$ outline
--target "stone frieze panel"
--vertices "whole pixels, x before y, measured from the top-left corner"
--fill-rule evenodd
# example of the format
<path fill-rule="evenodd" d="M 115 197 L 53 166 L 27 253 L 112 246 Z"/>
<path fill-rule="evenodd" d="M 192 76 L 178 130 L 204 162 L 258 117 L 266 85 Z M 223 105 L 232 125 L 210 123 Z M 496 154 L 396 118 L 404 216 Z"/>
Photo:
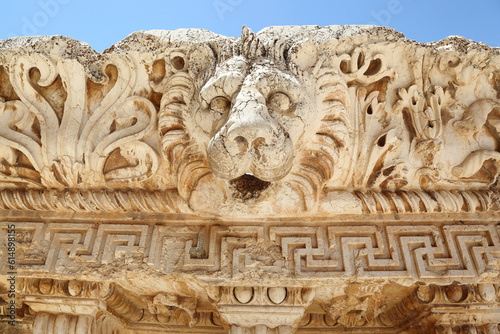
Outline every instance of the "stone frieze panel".
<path fill-rule="evenodd" d="M 500 129 L 498 120 L 500 107 L 499 91 L 500 55 L 496 49 L 458 37 L 451 37 L 438 43 L 418 44 L 387 28 L 373 27 L 270 27 L 256 34 L 245 27 L 240 38 L 229 38 L 201 30 L 135 32 L 100 55 L 85 44 L 65 37 L 47 37 L 5 40 L 0 43 L 0 186 L 3 194 L 13 189 L 39 192 L 43 199 L 49 191 L 54 199 L 39 205 L 92 210 L 90 199 L 96 196 L 106 203 L 142 201 L 101 192 L 131 190 L 145 194 L 148 201 L 177 210 L 230 216 L 237 215 L 292 214 L 323 212 L 341 213 L 349 210 L 338 193 L 373 193 L 372 198 L 383 197 L 385 192 L 408 194 L 431 192 L 476 191 L 498 192 Z M 16 202 L 40 202 L 39 197 L 27 191 Z M 363 208 L 355 196 L 347 199 L 357 209 Z M 402 199 L 406 205 L 412 206 L 411 200 Z"/>
<path fill-rule="evenodd" d="M 166 275 L 194 275 L 201 280 L 214 282 L 237 280 L 250 281 L 254 278 L 274 280 L 279 276 L 280 280 L 312 282 L 334 279 L 386 279 L 413 282 L 419 281 L 431 283 L 448 282 L 497 282 L 500 265 L 500 249 L 499 228 L 495 223 L 485 224 L 479 223 L 471 224 L 361 224 L 301 224 L 297 223 L 279 224 L 247 224 L 240 226 L 220 224 L 206 224 L 191 226 L 151 224 L 106 224 L 16 223 L 18 271 L 24 275 L 112 275 L 115 270 L 117 275 L 124 271 L 148 272 Z M 0 228 L 5 239 L 7 232 L 7 223 Z M 8 256 L 2 249 L 2 258 Z"/>

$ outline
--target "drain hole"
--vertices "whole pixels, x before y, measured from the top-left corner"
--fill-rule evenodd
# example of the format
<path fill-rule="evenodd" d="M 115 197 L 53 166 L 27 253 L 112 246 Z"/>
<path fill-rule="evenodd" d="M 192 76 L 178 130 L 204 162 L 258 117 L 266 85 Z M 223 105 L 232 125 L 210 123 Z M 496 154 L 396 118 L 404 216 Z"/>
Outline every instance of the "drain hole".
<path fill-rule="evenodd" d="M 270 182 L 264 181 L 250 174 L 245 174 L 230 181 L 231 186 L 233 190 L 233 196 L 240 199 L 245 201 L 251 199 L 259 197 L 260 193 L 269 187 Z"/>

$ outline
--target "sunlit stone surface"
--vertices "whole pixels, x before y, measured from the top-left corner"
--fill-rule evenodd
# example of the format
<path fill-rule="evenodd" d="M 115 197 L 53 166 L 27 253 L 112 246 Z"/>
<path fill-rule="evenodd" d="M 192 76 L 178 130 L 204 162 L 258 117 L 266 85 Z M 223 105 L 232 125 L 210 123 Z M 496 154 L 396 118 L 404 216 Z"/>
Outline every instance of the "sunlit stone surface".
<path fill-rule="evenodd" d="M 196 29 L 136 32 L 99 55 L 84 43 L 60 36 L 23 37 L 0 42 L 0 333 L 231 333 L 235 334 L 268 333 L 500 333 L 500 296 L 499 180 L 500 170 L 500 50 L 459 37 L 450 37 L 437 43 L 419 44 L 388 28 L 367 26 L 269 27 L 256 34 L 244 26 L 240 39 Z M 9 288 L 15 282 L 15 299 Z"/>

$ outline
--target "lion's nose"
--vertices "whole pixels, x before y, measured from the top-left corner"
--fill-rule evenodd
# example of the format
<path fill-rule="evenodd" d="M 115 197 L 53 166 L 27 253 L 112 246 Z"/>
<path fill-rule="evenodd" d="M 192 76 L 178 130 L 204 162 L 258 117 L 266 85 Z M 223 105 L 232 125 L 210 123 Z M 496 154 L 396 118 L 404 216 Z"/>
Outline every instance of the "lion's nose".
<path fill-rule="evenodd" d="M 236 153 L 243 154 L 252 149 L 257 150 L 262 146 L 269 145 L 272 141 L 273 136 L 275 136 L 275 132 L 270 122 L 265 120 L 261 115 L 254 114 L 252 119 L 242 119 L 238 122 L 233 123 L 229 128 L 227 132 L 227 139 L 230 145 L 237 147 L 239 152 L 234 152 Z"/>
<path fill-rule="evenodd" d="M 215 175 L 222 178 L 232 180 L 246 173 L 250 173 L 260 180 L 271 182 L 281 179 L 290 171 L 293 158 L 293 145 L 288 134 L 280 123 L 275 120 L 266 105 L 266 100 L 262 94 L 255 89 L 245 87 L 235 98 L 233 106 L 230 111 L 226 122 L 211 140 L 207 150 L 210 166 Z"/>

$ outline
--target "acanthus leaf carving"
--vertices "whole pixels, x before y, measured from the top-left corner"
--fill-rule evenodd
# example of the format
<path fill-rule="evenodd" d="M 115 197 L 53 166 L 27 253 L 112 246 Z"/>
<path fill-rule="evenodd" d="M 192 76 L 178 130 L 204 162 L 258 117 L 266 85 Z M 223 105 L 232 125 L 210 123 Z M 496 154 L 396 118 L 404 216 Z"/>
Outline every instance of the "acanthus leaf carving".
<path fill-rule="evenodd" d="M 25 188 L 45 190 L 58 189 L 57 198 L 70 189 L 67 202 L 59 198 L 58 204 L 42 204 L 44 208 L 84 210 L 103 189 L 117 192 L 108 197 L 114 210 L 130 211 L 129 201 L 137 194 L 114 201 L 127 188 L 158 192 L 133 207 L 157 208 L 155 197 L 163 191 L 169 192 L 165 207 L 175 210 L 226 215 L 289 214 L 308 212 L 346 212 L 333 200 L 341 195 L 352 199 L 350 208 L 373 211 L 354 198 L 392 198 L 414 212 L 412 204 L 393 192 L 470 190 L 485 191 L 496 184 L 499 172 L 499 131 L 495 52 L 455 38 L 423 47 L 403 39 L 380 40 L 379 33 L 393 36 L 394 32 L 377 30 L 378 37 L 369 37 L 359 30 L 344 31 L 339 28 L 321 28 L 313 33 L 310 27 L 296 27 L 305 34 L 288 35 L 278 27 L 256 33 L 245 27 L 240 38 L 228 38 L 200 31 L 201 43 L 183 33 L 155 32 L 134 34 L 105 53 L 71 57 L 64 48 L 47 52 L 47 40 L 36 42 L 36 53 L 23 48 L 2 50 L 0 112 L 0 177 L 2 189 Z M 467 43 L 474 51 L 461 53 L 460 44 Z M 6 206 L 26 206 L 24 199 Z M 48 196 L 42 194 L 29 202 L 33 204 Z"/>
<path fill-rule="evenodd" d="M 399 89 L 398 94 L 400 98 L 394 107 L 397 112 L 405 114 L 402 117 L 408 117 L 409 121 L 407 125 L 411 140 L 411 144 L 417 154 L 421 156 L 423 168 L 434 168 L 436 151 L 438 152 L 441 148 L 442 142 L 441 138 L 443 125 L 441 115 L 441 107 L 444 102 L 445 91 L 440 87 L 434 87 L 434 91 L 425 95 L 421 93 L 416 85 L 412 85 L 407 89 Z"/>
<path fill-rule="evenodd" d="M 20 55 L 14 58 L 10 64 L 9 77 L 20 100 L 4 102 L 2 115 L 5 119 L 1 135 L 2 140 L 11 168 L 19 169 L 14 161 L 15 150 L 23 153 L 31 163 L 32 174 L 40 174 L 38 182 L 49 188 L 79 187 L 97 184 L 104 184 L 108 181 L 140 180 L 146 178 L 156 171 L 159 161 L 155 151 L 141 139 L 156 125 L 156 109 L 150 101 L 138 96 L 129 96 L 135 83 L 135 72 L 129 59 L 118 56 L 103 64 L 102 70 L 105 75 L 105 83 L 109 81 L 108 66 L 116 67 L 116 75 L 113 79 L 112 88 L 97 106 L 90 106 L 87 102 L 88 95 L 85 69 L 76 60 L 60 60 L 56 64 L 46 56 L 36 55 Z M 106 163 L 114 152 L 125 162 L 118 169 L 106 170 Z M 45 94 L 49 92 L 63 96 L 64 103 L 61 110 L 54 107 L 55 103 Z"/>
<path fill-rule="evenodd" d="M 33 129 L 35 122 L 34 114 L 20 101 L 1 101 L 0 104 L 2 109 L 0 119 L 0 130 L 2 134 L 0 138 L 0 155 L 2 159 L 1 174 L 5 181 L 24 183 L 33 183 L 40 186 L 40 172 L 43 161 L 39 136 Z M 19 163 L 19 160 L 25 157 L 24 163 Z"/>
<path fill-rule="evenodd" d="M 356 120 L 354 132 L 355 135 L 352 156 L 353 166 L 361 163 L 361 168 L 349 168 L 352 172 L 352 186 L 355 188 L 377 188 L 382 186 L 383 188 L 393 190 L 399 189 L 407 184 L 405 177 L 406 168 L 404 162 L 394 157 L 387 157 L 390 152 L 395 150 L 400 146 L 402 141 L 400 131 L 389 126 L 389 116 L 385 110 L 385 102 L 379 102 L 378 98 L 379 92 L 376 91 L 368 94 L 366 88 L 361 87 L 356 90 Z"/>

